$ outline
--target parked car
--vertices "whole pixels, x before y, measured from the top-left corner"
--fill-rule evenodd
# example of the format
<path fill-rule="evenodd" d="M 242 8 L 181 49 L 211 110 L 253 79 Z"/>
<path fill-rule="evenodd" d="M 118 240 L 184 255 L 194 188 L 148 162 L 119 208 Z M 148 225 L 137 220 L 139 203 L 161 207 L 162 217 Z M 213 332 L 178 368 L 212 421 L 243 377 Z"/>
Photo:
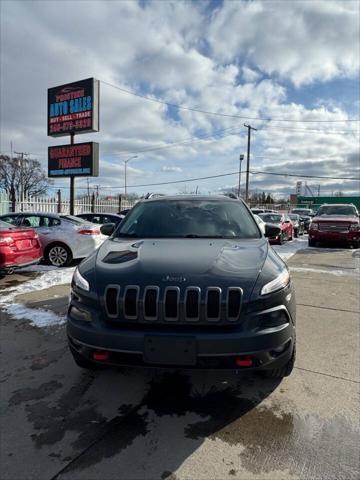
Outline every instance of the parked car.
<path fill-rule="evenodd" d="M 67 323 L 69 346 L 75 361 L 81 367 L 92 368 L 99 364 L 186 368 L 261 370 L 274 377 L 282 377 L 291 374 L 295 359 L 295 295 L 287 266 L 274 251 L 261 233 L 249 209 L 243 201 L 223 197 L 193 195 L 157 198 L 138 202 L 118 228 L 102 246 L 79 265 L 74 274 Z M 268 228 L 268 234 L 274 235 L 279 232 L 279 227 L 273 227 L 275 232 Z M 110 233 L 107 225 L 101 229 Z"/>
<path fill-rule="evenodd" d="M 125 215 L 110 213 L 82 213 L 75 216 L 77 217 L 87 221 L 95 224 L 102 225 L 108 223 L 113 223 L 117 225 L 122 221 L 125 216 Z"/>
<path fill-rule="evenodd" d="M 269 223 L 277 225 L 280 229 L 280 233 L 273 237 L 269 237 L 269 243 L 275 243 L 282 244 L 286 240 L 292 240 L 293 236 L 293 226 L 290 218 L 286 215 L 275 213 L 263 213 L 258 215 L 265 223 Z"/>
<path fill-rule="evenodd" d="M 305 223 L 302 219 L 301 221 L 300 215 L 292 213 L 291 213 L 287 215 L 290 219 L 292 223 L 294 232 L 294 237 L 297 237 L 304 234 L 305 227 Z"/>
<path fill-rule="evenodd" d="M 54 266 L 61 267 L 69 265 L 72 259 L 81 259 L 86 257 L 91 253 L 103 242 L 105 238 L 100 232 L 100 228 L 95 225 L 73 216 L 67 215 L 60 215 L 48 213 L 37 213 L 27 212 L 25 213 L 12 213 L 0 216 L 0 219 L 19 227 L 30 227 L 34 229 L 38 235 L 43 249 L 45 261 Z"/>
<path fill-rule="evenodd" d="M 251 210 L 253 214 L 257 214 L 257 215 L 261 213 L 263 213 L 266 211 L 262 208 L 251 208 Z"/>
<path fill-rule="evenodd" d="M 257 214 L 253 214 L 255 219 L 258 224 L 259 227 L 263 234 L 264 236 L 266 232 L 266 224 L 263 220 L 263 219 L 258 216 Z"/>
<path fill-rule="evenodd" d="M 358 249 L 360 241 L 360 230 L 359 213 L 354 205 L 350 204 L 324 204 L 318 210 L 310 225 L 308 241 L 309 246 L 315 246 L 320 243 L 347 244 Z"/>
<path fill-rule="evenodd" d="M 291 213 L 301 215 L 299 216 L 304 216 L 313 217 L 315 214 L 313 210 L 314 209 L 306 208 L 295 208 L 291 210 Z"/>
<path fill-rule="evenodd" d="M 7 272 L 11 273 L 15 268 L 17 268 L 39 263 L 42 258 L 43 254 L 42 248 L 37 234 L 34 229 L 28 228 L 17 228 L 10 224 L 0 220 L 0 272 Z"/>
<path fill-rule="evenodd" d="M 118 215 L 121 215 L 126 216 L 131 210 L 131 208 L 126 208 L 128 209 L 124 209 L 119 212 L 118 211 Z"/>

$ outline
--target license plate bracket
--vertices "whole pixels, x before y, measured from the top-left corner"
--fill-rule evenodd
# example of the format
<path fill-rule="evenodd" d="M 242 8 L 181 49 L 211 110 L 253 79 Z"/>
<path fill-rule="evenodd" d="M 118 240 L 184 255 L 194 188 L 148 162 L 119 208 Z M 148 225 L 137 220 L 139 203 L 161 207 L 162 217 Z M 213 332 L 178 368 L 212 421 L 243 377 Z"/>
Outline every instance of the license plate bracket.
<path fill-rule="evenodd" d="M 167 365 L 190 366 L 190 365 L 194 366 L 196 363 L 196 341 L 194 337 L 180 337 L 160 336 L 146 335 L 144 341 L 144 361 L 147 363 Z"/>

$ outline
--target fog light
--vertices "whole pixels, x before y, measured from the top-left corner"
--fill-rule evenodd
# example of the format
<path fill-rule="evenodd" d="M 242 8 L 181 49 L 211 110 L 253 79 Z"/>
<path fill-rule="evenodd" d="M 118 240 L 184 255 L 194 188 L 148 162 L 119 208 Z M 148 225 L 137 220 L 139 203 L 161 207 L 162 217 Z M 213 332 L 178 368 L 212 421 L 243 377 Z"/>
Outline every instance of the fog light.
<path fill-rule="evenodd" d="M 277 353 L 281 353 L 285 350 L 287 345 L 285 345 L 287 344 L 283 345 L 279 347 L 273 349 L 273 351 Z"/>
<path fill-rule="evenodd" d="M 80 309 L 77 307 L 73 305 L 70 309 L 70 315 L 73 319 L 81 321 L 86 321 L 88 322 L 92 320 L 90 312 Z"/>

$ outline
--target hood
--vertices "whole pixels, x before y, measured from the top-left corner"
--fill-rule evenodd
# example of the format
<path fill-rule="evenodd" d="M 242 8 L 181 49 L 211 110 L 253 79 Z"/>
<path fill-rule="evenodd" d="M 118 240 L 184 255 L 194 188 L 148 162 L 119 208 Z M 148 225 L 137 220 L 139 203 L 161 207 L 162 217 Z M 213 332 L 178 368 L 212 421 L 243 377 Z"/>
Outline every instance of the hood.
<path fill-rule="evenodd" d="M 313 217 L 312 222 L 317 222 L 321 223 L 323 222 L 350 223 L 359 223 L 359 218 L 355 215 L 350 215 L 346 216 L 344 215 L 340 216 L 332 215 L 323 215 L 321 216 Z"/>
<path fill-rule="evenodd" d="M 178 286 L 182 289 L 188 286 L 198 286 L 202 288 L 209 286 L 217 286 L 221 287 L 238 286 L 243 289 L 245 301 L 249 297 L 266 258 L 268 250 L 268 243 L 265 238 L 235 241 L 224 239 L 147 239 L 138 241 L 118 239 L 109 239 L 99 249 L 96 260 L 96 283 L 99 295 L 102 295 L 107 285 L 111 284 L 144 286 L 153 285 L 163 288 L 167 286 Z"/>

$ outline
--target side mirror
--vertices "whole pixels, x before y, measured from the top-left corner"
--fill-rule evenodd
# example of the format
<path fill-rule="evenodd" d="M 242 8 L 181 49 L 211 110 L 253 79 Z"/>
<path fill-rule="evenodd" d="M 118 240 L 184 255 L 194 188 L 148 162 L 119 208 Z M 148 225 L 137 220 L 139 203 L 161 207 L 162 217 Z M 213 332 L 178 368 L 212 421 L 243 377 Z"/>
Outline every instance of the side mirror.
<path fill-rule="evenodd" d="M 269 237 L 272 238 L 276 237 L 281 234 L 281 230 L 278 226 L 271 224 L 266 224 L 265 227 L 265 237 Z"/>
<path fill-rule="evenodd" d="M 104 223 L 100 228 L 100 230 L 103 235 L 110 236 L 114 232 L 116 225 L 113 223 Z"/>

